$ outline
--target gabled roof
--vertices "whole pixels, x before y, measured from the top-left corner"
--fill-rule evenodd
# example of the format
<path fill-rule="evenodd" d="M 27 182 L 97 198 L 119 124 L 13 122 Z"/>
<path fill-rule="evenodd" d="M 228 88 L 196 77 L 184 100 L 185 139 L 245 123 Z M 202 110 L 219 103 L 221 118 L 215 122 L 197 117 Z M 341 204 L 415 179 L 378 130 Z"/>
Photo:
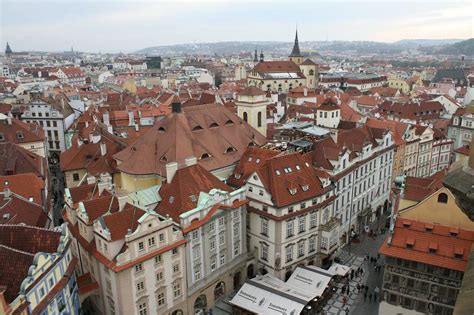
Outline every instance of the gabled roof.
<path fill-rule="evenodd" d="M 131 232 L 134 232 L 138 225 L 138 219 L 147 212 L 139 208 L 133 206 L 128 203 L 123 210 L 118 212 L 113 213 L 103 216 L 103 221 L 106 227 L 110 231 L 111 241 L 123 239 L 130 229 Z"/>
<path fill-rule="evenodd" d="M 88 224 L 92 224 L 95 220 L 107 213 L 111 213 L 119 211 L 119 205 L 117 197 L 109 194 L 92 199 L 82 201 L 83 205 L 88 217 Z"/>
<path fill-rule="evenodd" d="M 227 182 L 231 185 L 235 187 L 240 187 L 244 185 L 248 177 L 254 172 L 260 168 L 265 164 L 267 160 L 280 154 L 282 152 L 273 150 L 251 147 L 246 150 Z"/>
<path fill-rule="evenodd" d="M 232 188 L 224 183 L 199 164 L 195 164 L 178 170 L 174 176 L 171 182 L 163 184 L 160 189 L 159 194 L 162 199 L 154 211 L 162 215 L 168 215 L 176 222 L 180 222 L 179 215 L 196 207 L 200 192 L 208 192 L 214 188 L 226 191 L 232 191 Z"/>
<path fill-rule="evenodd" d="M 379 253 L 388 256 L 454 270 L 464 272 L 467 264 L 468 259 L 474 239 L 474 231 L 456 229 L 457 235 L 452 235 L 452 227 L 435 224 L 429 224 L 424 222 L 412 220 L 404 218 L 398 218 L 396 221 L 394 231 L 391 238 L 391 242 L 387 243 L 390 238 L 387 238 L 380 248 Z M 411 244 L 411 248 L 407 247 L 407 243 Z M 427 226 L 431 230 L 427 231 Z M 433 252 L 431 249 L 437 249 Z M 459 258 L 455 256 L 458 254 Z"/>
<path fill-rule="evenodd" d="M 404 199 L 416 201 L 418 202 L 421 201 L 442 187 L 443 187 L 443 180 L 448 170 L 442 170 L 426 178 L 422 178 L 407 176 L 405 182 Z"/>
<path fill-rule="evenodd" d="M 44 181 L 34 174 L 30 173 L 26 173 L 24 174 L 20 174 L 5 176 L 0 176 L 0 192 L 5 190 L 7 188 L 11 191 L 21 196 L 26 199 L 32 197 L 34 202 L 40 205 L 42 204 L 42 197 L 43 199 L 42 191 L 45 187 Z"/>
<path fill-rule="evenodd" d="M 321 183 L 313 168 L 299 152 L 286 155 L 278 155 L 264 161 L 265 165 L 255 171 L 257 175 L 264 187 L 272 195 L 272 200 L 277 207 L 283 207 L 292 204 L 318 196 L 322 195 L 326 192 Z"/>
<path fill-rule="evenodd" d="M 384 116 L 389 115 L 393 115 L 401 118 L 413 120 L 422 120 L 435 119 L 439 118 L 444 110 L 444 108 L 440 102 L 436 101 L 409 102 L 403 103 L 389 101 L 385 101 L 378 106 L 378 112 Z"/>
<path fill-rule="evenodd" d="M 252 70 L 264 76 L 267 73 L 293 73 L 297 74 L 298 78 L 304 78 L 304 76 L 300 69 L 298 65 L 291 61 L 264 61 L 258 63 Z"/>
<path fill-rule="evenodd" d="M 267 94 L 258 88 L 254 86 L 250 86 L 248 87 L 247 87 L 238 93 L 237 95 L 248 96 L 252 96 L 265 95 Z"/>
<path fill-rule="evenodd" d="M 44 131 L 41 127 L 35 123 L 31 123 L 27 124 L 15 118 L 10 118 L 0 113 L 0 133 L 3 134 L 3 138 L 1 141 L 11 142 L 17 144 L 22 143 L 37 142 L 41 142 L 45 140 L 45 136 Z"/>
<path fill-rule="evenodd" d="M 209 104 L 184 108 L 181 113 L 172 113 L 162 120 L 158 121 L 152 128 L 129 147 L 113 156 L 122 163 L 117 168 L 124 173 L 140 175 L 147 174 L 157 174 L 166 177 L 166 164 L 170 162 L 178 162 L 179 165 L 183 165 L 186 158 L 194 156 L 198 158 L 198 163 L 208 170 L 215 170 L 236 163 L 240 158 L 248 146 L 265 144 L 266 140 L 261 134 L 233 113 L 220 104 Z"/>
<path fill-rule="evenodd" d="M 48 216 L 39 203 L 42 201 L 40 200 L 33 202 L 23 197 L 11 192 L 7 198 L 4 192 L 0 194 L 0 224 L 25 224 L 30 226 L 45 227 L 48 221 Z"/>
<path fill-rule="evenodd" d="M 405 123 L 397 121 L 371 118 L 369 117 L 366 122 L 366 125 L 369 127 L 383 129 L 391 129 L 394 141 L 394 142 L 397 146 L 403 144 L 404 142 L 403 136 L 407 129 L 409 125 Z"/>
<path fill-rule="evenodd" d="M 26 150 L 19 146 L 12 143 L 0 143 L 0 174 L 5 175 L 12 175 L 17 174 L 32 173 L 40 177 L 44 178 L 47 171 L 45 159 L 33 153 Z"/>

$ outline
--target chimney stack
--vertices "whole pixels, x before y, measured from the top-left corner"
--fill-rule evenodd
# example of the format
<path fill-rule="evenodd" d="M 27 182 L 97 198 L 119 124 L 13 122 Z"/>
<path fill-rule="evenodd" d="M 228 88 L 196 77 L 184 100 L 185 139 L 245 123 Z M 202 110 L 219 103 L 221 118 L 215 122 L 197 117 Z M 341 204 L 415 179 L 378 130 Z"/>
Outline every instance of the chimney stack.
<path fill-rule="evenodd" d="M 8 125 L 11 125 L 12 123 L 12 115 L 10 111 L 7 116 L 7 121 Z"/>
<path fill-rule="evenodd" d="M 174 177 L 174 176 L 178 169 L 178 163 L 176 162 L 171 162 L 166 164 L 166 174 L 167 182 L 170 183 Z"/>
<path fill-rule="evenodd" d="M 129 111 L 128 114 L 129 122 L 129 126 L 134 126 L 135 124 L 134 113 L 131 111 Z"/>
<path fill-rule="evenodd" d="M 108 111 L 106 111 L 105 113 L 104 111 L 103 118 L 103 123 L 107 126 L 111 125 L 110 124 L 110 115 Z"/>
<path fill-rule="evenodd" d="M 308 90 L 305 86 L 303 90 L 304 92 L 304 96 L 306 97 L 308 93 Z"/>
<path fill-rule="evenodd" d="M 185 165 L 187 166 L 191 166 L 197 164 L 197 158 L 193 156 L 191 157 L 189 157 L 185 158 Z"/>

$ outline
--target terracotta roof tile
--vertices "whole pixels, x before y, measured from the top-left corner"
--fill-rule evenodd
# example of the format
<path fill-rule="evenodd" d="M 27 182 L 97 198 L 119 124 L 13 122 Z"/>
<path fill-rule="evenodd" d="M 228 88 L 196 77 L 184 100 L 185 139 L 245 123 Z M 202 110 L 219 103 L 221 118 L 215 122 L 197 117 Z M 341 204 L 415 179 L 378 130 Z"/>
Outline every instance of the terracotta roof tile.
<path fill-rule="evenodd" d="M 106 195 L 96 198 L 82 201 L 85 210 L 88 216 L 89 222 L 87 223 L 92 224 L 95 220 L 109 212 L 111 213 L 119 211 L 119 205 L 118 201 L 116 197 L 112 195 Z"/>
<path fill-rule="evenodd" d="M 111 241 L 123 239 L 129 230 L 132 232 L 137 228 L 140 217 L 146 213 L 144 210 L 140 209 L 129 204 L 127 204 L 123 210 L 118 212 L 113 213 L 103 216 L 104 223 L 111 235 Z"/>

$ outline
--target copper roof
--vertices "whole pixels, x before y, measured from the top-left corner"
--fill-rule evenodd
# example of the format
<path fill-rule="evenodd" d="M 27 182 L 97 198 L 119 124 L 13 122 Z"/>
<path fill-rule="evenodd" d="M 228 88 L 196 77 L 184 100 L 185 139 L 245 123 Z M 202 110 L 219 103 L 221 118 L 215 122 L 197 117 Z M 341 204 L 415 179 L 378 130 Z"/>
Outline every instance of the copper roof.
<path fill-rule="evenodd" d="M 220 104 L 209 104 L 184 108 L 181 113 L 173 113 L 157 123 L 145 134 L 129 147 L 114 155 L 115 159 L 122 162 L 117 167 L 122 172 L 136 175 L 155 174 L 166 176 L 166 164 L 170 162 L 177 162 L 182 166 L 186 157 L 198 157 L 198 163 L 208 170 L 215 170 L 236 163 L 249 145 L 260 145 L 265 143 L 266 139 L 258 132 L 233 113 Z"/>

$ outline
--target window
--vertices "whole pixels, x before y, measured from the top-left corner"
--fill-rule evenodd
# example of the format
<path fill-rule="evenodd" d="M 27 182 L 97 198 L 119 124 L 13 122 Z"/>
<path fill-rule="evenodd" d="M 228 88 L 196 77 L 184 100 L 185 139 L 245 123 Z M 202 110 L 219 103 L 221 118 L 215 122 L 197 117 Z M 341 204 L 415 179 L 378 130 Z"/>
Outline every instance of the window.
<path fill-rule="evenodd" d="M 136 265 L 135 266 L 135 272 L 139 272 L 143 271 L 143 265 L 144 264 L 140 263 Z"/>
<path fill-rule="evenodd" d="M 444 193 L 440 193 L 438 196 L 438 203 L 442 203 L 447 204 L 448 198 L 447 194 Z"/>
<path fill-rule="evenodd" d="M 234 243 L 234 256 L 235 256 L 239 255 L 240 249 L 240 242 L 238 241 Z"/>
<path fill-rule="evenodd" d="M 80 179 L 79 178 L 79 174 L 77 173 L 73 173 L 73 181 L 79 181 Z"/>
<path fill-rule="evenodd" d="M 160 242 L 164 242 L 165 241 L 165 237 L 164 233 L 160 233 L 159 236 L 159 240 Z"/>
<path fill-rule="evenodd" d="M 216 258 L 212 258 L 211 261 L 211 271 L 214 271 L 216 268 L 217 263 Z"/>
<path fill-rule="evenodd" d="M 258 127 L 262 127 L 262 112 L 258 112 L 257 117 L 257 125 Z"/>
<path fill-rule="evenodd" d="M 268 236 L 268 219 L 265 218 L 261 218 L 261 234 L 265 236 Z"/>
<path fill-rule="evenodd" d="M 179 298 L 177 297 L 181 296 L 181 283 L 178 282 L 173 285 L 173 292 L 174 298 Z"/>
<path fill-rule="evenodd" d="M 138 308 L 139 312 L 139 315 L 147 315 L 147 304 L 145 303 L 140 303 L 142 304 L 139 304 Z M 164 300 L 164 295 L 162 292 L 162 294 Z M 163 304 L 158 304 L 161 305 Z M 164 305 L 164 302 L 163 303 Z"/>
<path fill-rule="evenodd" d="M 223 216 L 219 218 L 219 226 L 223 226 L 225 222 L 225 218 Z"/>
<path fill-rule="evenodd" d="M 155 246 L 155 239 L 156 238 L 152 237 L 148 239 L 148 243 L 149 247 L 151 247 Z"/>
<path fill-rule="evenodd" d="M 300 241 L 298 244 L 298 257 L 300 257 L 304 256 L 305 249 L 305 245 L 304 241 Z"/>
<path fill-rule="evenodd" d="M 247 112 L 243 112 L 243 120 L 246 122 L 248 122 L 248 116 Z"/>
<path fill-rule="evenodd" d="M 251 186 L 249 186 L 248 189 L 249 192 L 253 192 L 253 187 Z"/>
<path fill-rule="evenodd" d="M 195 260 L 199 259 L 200 255 L 200 249 L 198 245 L 196 246 L 194 246 L 192 250 L 193 258 L 193 260 Z"/>
<path fill-rule="evenodd" d="M 215 227 L 215 222 L 213 221 L 212 220 L 209 224 L 209 231 L 214 231 Z"/>
<path fill-rule="evenodd" d="M 162 256 L 160 255 L 156 256 L 155 257 L 155 264 L 158 264 L 162 262 Z"/>
<path fill-rule="evenodd" d="M 198 238 L 198 231 L 196 230 L 195 229 L 192 233 L 192 240 L 197 240 Z"/>
<path fill-rule="evenodd" d="M 306 219 L 306 218 L 307 217 L 303 216 L 299 218 L 299 233 L 301 233 L 305 231 Z"/>
<path fill-rule="evenodd" d="M 222 245 L 225 243 L 225 235 L 222 231 L 222 233 L 220 233 L 219 238 L 219 244 Z"/>
<path fill-rule="evenodd" d="M 316 250 L 316 238 L 315 236 L 310 238 L 309 239 L 309 252 L 312 252 Z"/>
<path fill-rule="evenodd" d="M 138 251 L 143 251 L 144 249 L 144 243 L 143 242 L 139 242 L 138 245 Z"/>
<path fill-rule="evenodd" d="M 216 241 L 215 236 L 211 238 L 210 241 L 210 249 L 211 251 L 216 249 Z"/>
<path fill-rule="evenodd" d="M 315 228 L 317 225 L 317 211 L 316 213 L 315 211 L 310 213 L 310 228 Z"/>
<path fill-rule="evenodd" d="M 173 273 L 178 273 L 180 271 L 179 264 L 174 264 L 173 267 Z"/>
<path fill-rule="evenodd" d="M 157 299 L 158 307 L 160 307 L 164 305 L 165 305 L 165 296 L 163 292 L 161 292 L 157 294 Z"/>
<path fill-rule="evenodd" d="M 221 254 L 220 257 L 220 264 L 221 266 L 225 264 L 225 254 Z"/>
<path fill-rule="evenodd" d="M 262 244 L 261 249 L 261 259 L 265 261 L 269 260 L 268 259 L 268 246 L 266 244 Z"/>
<path fill-rule="evenodd" d="M 286 249 L 286 262 L 291 262 L 293 259 L 293 246 L 288 246 Z"/>
<path fill-rule="evenodd" d="M 179 249 L 177 248 L 173 248 L 172 250 L 172 254 L 175 255 L 179 253 Z"/>
<path fill-rule="evenodd" d="M 194 274 L 194 280 L 196 281 L 200 280 L 202 275 L 201 272 L 200 268 L 199 267 L 195 269 Z"/>
<path fill-rule="evenodd" d="M 294 234 L 294 222 L 292 221 L 287 221 L 287 238 L 290 237 L 292 237 Z"/>
<path fill-rule="evenodd" d="M 158 282 L 163 280 L 163 273 L 164 272 L 161 271 L 157 272 L 156 277 L 156 281 Z"/>
<path fill-rule="evenodd" d="M 139 292 L 143 291 L 144 289 L 144 283 L 145 282 L 141 281 L 136 284 L 137 290 Z"/>

